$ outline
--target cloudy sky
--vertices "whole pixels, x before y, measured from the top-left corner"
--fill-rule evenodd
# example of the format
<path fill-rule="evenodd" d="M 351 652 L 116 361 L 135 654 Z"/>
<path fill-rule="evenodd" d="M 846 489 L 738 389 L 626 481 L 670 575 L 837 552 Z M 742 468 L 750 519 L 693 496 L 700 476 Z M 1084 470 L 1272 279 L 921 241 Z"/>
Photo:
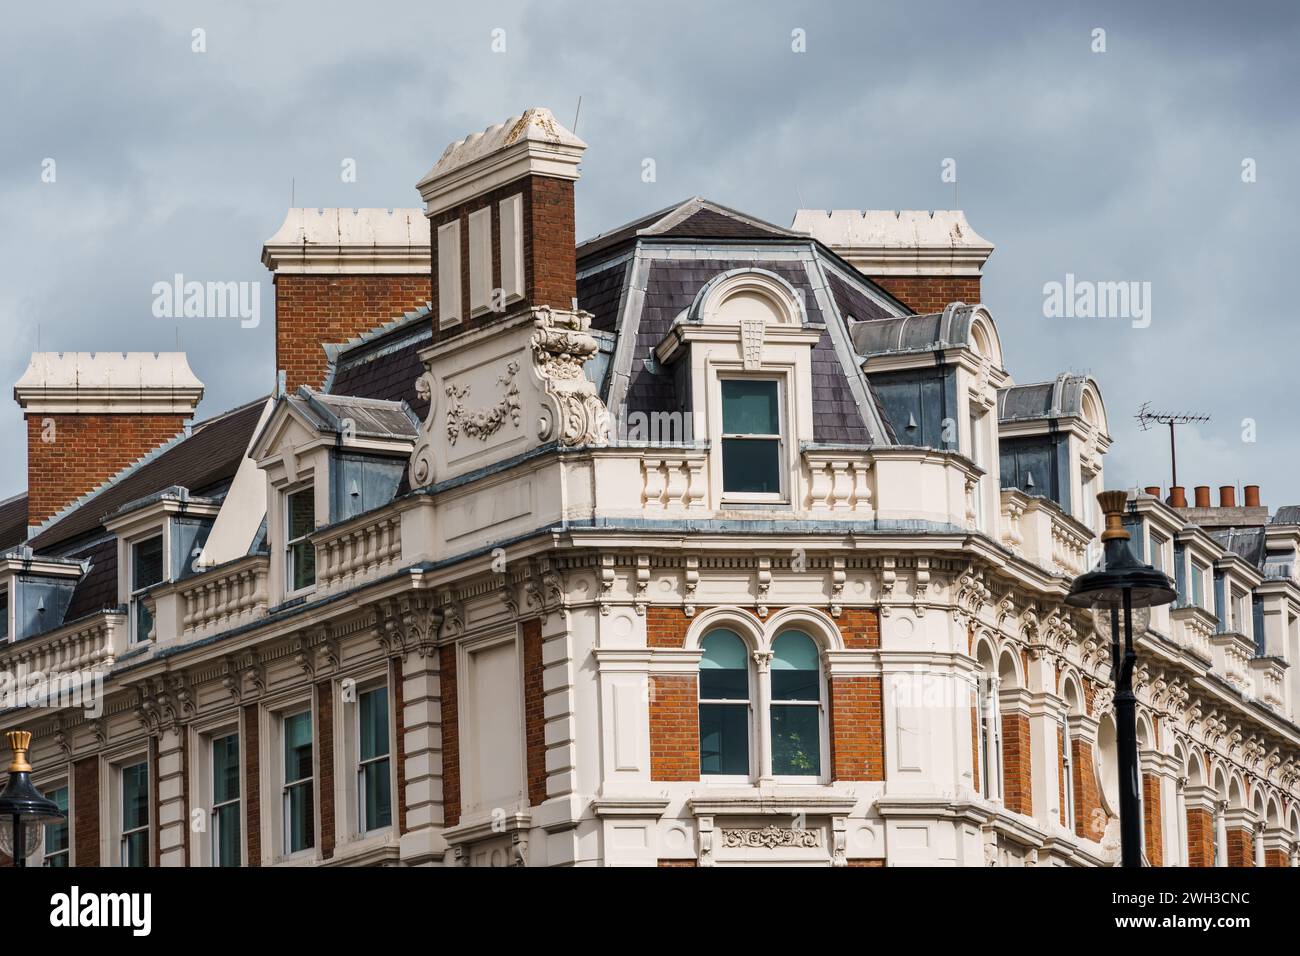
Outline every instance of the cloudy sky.
<path fill-rule="evenodd" d="M 178 338 L 207 389 L 200 418 L 269 391 L 273 382 L 272 285 L 258 257 L 291 203 L 317 207 L 418 206 L 414 184 L 450 142 L 537 104 L 571 125 L 581 97 L 578 133 L 590 144 L 577 194 L 580 239 L 697 193 L 784 225 L 798 208 L 964 208 L 974 229 L 997 245 L 982 286 L 1016 382 L 1041 380 L 1067 369 L 1099 377 L 1115 442 L 1107 467 L 1108 485 L 1169 484 L 1167 432 L 1136 429 L 1137 407 L 1210 413 L 1213 421 L 1180 431 L 1181 484 L 1260 483 L 1266 505 L 1300 502 L 1292 295 L 1300 204 L 1298 6 L 1286 3 L 1125 3 L 879 2 L 442 3 L 425 0 L 278 2 L 59 2 L 8 6 L 0 39 L 0 325 L 9 348 L 0 353 L 0 379 L 16 381 L 34 350 L 174 350 Z M 194 281 L 261 281 L 263 324 L 244 330 L 235 319 L 155 319 L 151 286 L 179 273 Z M 1081 280 L 1150 282 L 1150 327 L 1119 319 L 1045 318 L 1043 286 L 1072 274 Z M 24 430 L 17 405 L 0 418 L 0 498 L 24 487 Z M 940 179 L 946 158 L 956 160 L 957 184 Z M 642 182 L 643 159 L 655 159 L 656 182 Z M 356 160 L 357 182 L 342 182 L 344 160 Z M 1256 181 L 1242 182 L 1248 158 Z"/>

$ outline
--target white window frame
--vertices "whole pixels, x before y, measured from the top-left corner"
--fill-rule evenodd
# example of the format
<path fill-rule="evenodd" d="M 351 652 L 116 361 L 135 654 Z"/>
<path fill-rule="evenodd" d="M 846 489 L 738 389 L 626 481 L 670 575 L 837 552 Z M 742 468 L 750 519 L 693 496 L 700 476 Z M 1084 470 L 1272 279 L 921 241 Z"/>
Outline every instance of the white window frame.
<path fill-rule="evenodd" d="M 41 864 L 42 868 L 49 867 L 48 860 L 55 856 L 66 856 L 68 868 L 73 866 L 73 841 L 74 835 L 71 778 L 65 777 L 57 777 L 49 780 L 42 780 L 36 783 L 38 790 L 52 800 L 54 792 L 60 789 L 66 790 L 68 794 L 67 804 L 68 808 L 68 815 L 63 824 L 67 830 L 67 845 L 65 849 L 52 853 L 48 852 L 49 848 L 47 837 L 48 824 L 42 827 Z"/>
<path fill-rule="evenodd" d="M 122 758 L 112 765 L 114 784 L 115 811 L 113 819 L 117 847 L 116 866 L 126 868 L 127 841 L 129 837 L 141 832 L 147 835 L 145 868 L 149 867 L 154 853 L 156 836 L 153 831 L 153 801 L 155 797 L 148 751 Z M 125 825 L 126 798 L 125 793 L 125 771 L 140 765 L 145 766 L 146 804 L 145 824 L 128 830 Z"/>
<path fill-rule="evenodd" d="M 787 407 L 789 392 L 787 373 L 782 370 L 773 369 L 754 372 L 719 370 L 716 374 L 717 417 L 719 439 L 717 446 L 718 479 L 722 502 L 731 503 L 784 504 L 790 502 L 790 483 L 788 459 L 790 418 Z M 728 439 L 776 441 L 778 474 L 780 485 L 779 491 L 774 493 L 727 491 L 722 443 Z M 777 387 L 778 434 L 740 433 L 728 433 L 723 431 L 725 417 L 723 393 L 724 383 L 729 381 L 773 382 Z"/>
<path fill-rule="evenodd" d="M 1061 752 L 1062 768 L 1064 824 L 1067 830 L 1073 833 L 1076 829 L 1076 809 L 1074 801 L 1074 775 L 1075 771 L 1072 750 L 1073 739 L 1070 726 L 1070 715 L 1062 714 L 1060 722 L 1062 745 Z"/>
<path fill-rule="evenodd" d="M 239 808 L 238 817 L 240 821 L 240 839 L 239 844 L 240 866 L 246 865 L 247 824 L 244 805 L 244 786 L 245 758 L 242 734 L 237 723 L 205 733 L 207 762 L 206 772 L 207 784 L 205 795 L 209 813 L 210 831 L 207 849 L 207 865 L 218 867 L 217 850 L 219 838 L 219 817 L 217 810 L 233 804 Z M 239 780 L 235 798 L 219 804 L 215 802 L 216 787 L 215 764 L 215 742 L 234 735 L 237 744 Z"/>
<path fill-rule="evenodd" d="M 989 801 L 1001 801 L 1004 792 L 1001 729 L 1001 717 L 998 687 L 999 676 L 981 671 L 976 674 L 976 705 L 980 767 L 980 794 Z"/>
<path fill-rule="evenodd" d="M 309 539 L 316 529 L 316 489 L 314 481 L 309 481 L 284 490 L 282 498 L 283 502 L 284 568 L 285 579 L 284 586 L 286 598 L 292 598 L 313 592 L 317 584 L 317 573 L 314 565 L 312 581 L 309 585 L 297 589 L 293 588 L 294 576 L 294 546 L 303 542 L 310 544 Z M 290 525 L 292 517 L 291 497 L 309 491 L 312 495 L 312 529 L 296 538 L 290 538 Z"/>
<path fill-rule="evenodd" d="M 1149 527 L 1148 532 L 1148 562 L 1157 570 L 1167 573 L 1173 569 L 1169 566 L 1173 563 L 1166 559 L 1166 548 L 1170 543 L 1170 539 Z"/>
<path fill-rule="evenodd" d="M 148 640 L 148 634 L 138 634 L 138 606 L 143 600 L 143 596 L 152 588 L 167 581 L 168 573 L 167 535 L 164 529 L 156 532 L 143 535 L 130 541 L 127 548 L 128 564 L 127 570 L 129 585 L 129 643 L 134 644 L 142 643 Z M 161 575 L 160 580 L 140 587 L 136 581 L 136 553 L 138 548 L 155 540 L 159 540 L 161 547 Z"/>
<path fill-rule="evenodd" d="M 397 788 L 396 775 L 394 695 L 387 674 L 357 682 L 355 702 L 351 705 L 354 712 L 350 724 L 350 761 L 355 769 L 354 780 L 355 817 L 356 833 L 359 838 L 369 838 L 392 830 L 398 816 L 398 801 L 400 797 Z M 388 749 L 385 755 L 365 761 L 361 760 L 361 697 L 380 688 L 387 690 L 387 701 Z M 366 808 L 365 803 L 364 773 L 366 765 L 377 763 L 383 760 L 388 760 L 390 803 L 390 824 L 366 830 L 365 823 Z"/>
<path fill-rule="evenodd" d="M 697 666 L 697 733 L 703 735 L 698 725 L 698 706 L 706 704 L 713 705 L 745 706 L 748 725 L 747 737 L 748 765 L 746 774 L 707 774 L 703 771 L 701 758 L 700 781 L 706 784 L 750 784 L 760 776 L 761 746 L 758 738 L 761 730 L 755 719 L 758 710 L 755 699 L 758 676 L 753 646 L 743 633 L 723 622 L 710 627 L 700 635 L 701 665 Z M 747 697 L 743 700 L 705 698 L 701 696 L 703 682 L 701 676 L 704 642 L 711 634 L 720 630 L 727 630 L 736 635 L 745 649 L 747 684 Z"/>
<path fill-rule="evenodd" d="M 317 820 L 320 814 L 320 803 L 316 791 L 319 774 L 319 737 L 315 705 L 309 697 L 288 703 L 277 709 L 272 716 L 275 730 L 273 737 L 275 777 L 277 796 L 275 807 L 275 833 L 278 859 L 284 860 L 315 856 L 319 845 Z M 288 781 L 285 759 L 285 724 L 288 718 L 307 713 L 311 730 L 312 756 L 310 776 Z M 312 844 L 296 851 L 289 848 L 290 834 L 289 789 L 304 782 L 307 783 L 312 794 Z"/>
<path fill-rule="evenodd" d="M 987 472 L 985 434 L 987 430 L 986 423 L 989 412 L 980 412 L 972 405 L 968 411 L 968 421 L 970 448 L 969 458 L 976 467 Z M 987 531 L 987 507 L 984 498 L 987 485 L 984 479 L 985 475 L 979 475 L 975 480 L 973 492 L 976 530 Z"/>
<path fill-rule="evenodd" d="M 780 783 L 830 783 L 829 754 L 829 730 L 826 669 L 822 658 L 823 646 L 812 633 L 795 622 L 782 627 L 772 635 L 773 662 L 775 661 L 774 650 L 776 641 L 786 633 L 797 632 L 811 641 L 817 656 L 817 675 L 818 701 L 776 701 L 771 688 L 771 664 L 761 676 L 759 680 L 766 680 L 768 689 L 766 695 L 768 713 L 764 722 L 764 733 L 760 745 L 766 747 L 772 760 L 774 779 Z M 818 773 L 814 775 L 781 775 L 776 773 L 772 748 L 772 710 L 774 706 L 795 706 L 816 707 L 818 716 L 818 740 L 819 752 Z"/>

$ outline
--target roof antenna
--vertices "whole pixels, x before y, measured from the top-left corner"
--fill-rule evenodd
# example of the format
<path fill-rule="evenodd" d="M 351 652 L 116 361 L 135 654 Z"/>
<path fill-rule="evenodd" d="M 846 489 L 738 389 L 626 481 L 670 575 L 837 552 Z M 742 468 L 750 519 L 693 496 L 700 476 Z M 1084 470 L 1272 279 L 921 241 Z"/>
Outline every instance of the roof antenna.
<path fill-rule="evenodd" d="M 576 136 L 582 100 L 581 94 L 578 98 L 577 107 L 575 111 L 575 118 L 573 124 L 572 131 Z"/>
<path fill-rule="evenodd" d="M 290 208 L 294 208 L 296 199 L 296 180 L 291 177 L 291 203 Z"/>
<path fill-rule="evenodd" d="M 1170 487 L 1177 487 L 1175 430 L 1175 426 L 1185 424 L 1210 422 L 1211 416 L 1207 414 L 1170 413 L 1160 413 L 1154 412 L 1149 409 L 1150 402 L 1145 402 L 1141 407 L 1136 417 L 1142 430 L 1148 430 L 1152 424 L 1161 424 L 1169 426 L 1170 436 L 1171 466 L 1172 478 Z"/>
<path fill-rule="evenodd" d="M 808 208 L 797 183 L 796 182 L 795 187 L 796 194 L 799 202 L 799 208 L 804 210 Z"/>

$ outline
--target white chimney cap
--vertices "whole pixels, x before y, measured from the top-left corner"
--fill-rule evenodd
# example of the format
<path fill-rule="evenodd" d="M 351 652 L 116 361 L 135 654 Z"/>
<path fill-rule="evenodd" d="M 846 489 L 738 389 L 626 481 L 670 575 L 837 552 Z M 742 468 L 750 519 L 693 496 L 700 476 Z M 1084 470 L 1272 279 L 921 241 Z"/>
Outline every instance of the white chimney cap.
<path fill-rule="evenodd" d="M 421 208 L 290 208 L 280 229 L 263 245 L 262 262 L 271 271 L 278 274 L 428 274 L 430 270 L 430 227 Z"/>
<path fill-rule="evenodd" d="M 832 249 L 867 276 L 938 275 L 979 275 L 994 246 L 974 231 L 961 210 L 823 210 L 801 209 L 796 212 L 792 229 L 807 233 Z"/>
<path fill-rule="evenodd" d="M 34 352 L 28 367 L 13 389 L 15 398 L 26 413 L 103 414 L 192 414 L 203 394 L 204 385 L 193 373 L 184 352 Z"/>

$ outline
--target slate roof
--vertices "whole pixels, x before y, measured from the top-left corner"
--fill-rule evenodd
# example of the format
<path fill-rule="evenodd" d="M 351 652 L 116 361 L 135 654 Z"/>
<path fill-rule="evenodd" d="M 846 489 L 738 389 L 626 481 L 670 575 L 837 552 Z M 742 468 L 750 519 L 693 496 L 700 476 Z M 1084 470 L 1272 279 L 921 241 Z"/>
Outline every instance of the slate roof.
<path fill-rule="evenodd" d="M 612 331 L 616 328 L 623 289 L 627 279 L 630 260 L 616 261 L 591 273 L 581 274 L 577 281 L 577 297 L 581 308 L 593 315 L 591 328 L 598 331 Z"/>
<path fill-rule="evenodd" d="M 787 229 L 699 197 L 693 197 L 594 237 L 579 244 L 576 251 L 580 270 L 584 261 L 639 238 L 710 240 L 747 240 L 798 239 L 808 241 L 807 235 Z"/>
<path fill-rule="evenodd" d="M 348 420 L 353 423 L 354 432 L 357 436 L 385 439 L 415 439 L 418 420 L 403 402 L 365 397 L 319 393 L 303 385 L 297 395 L 285 398 L 322 433 L 344 433 Z"/>
<path fill-rule="evenodd" d="M 68 556 L 77 559 L 89 558 L 90 568 L 75 588 L 68 608 L 64 616 L 65 624 L 110 608 L 118 607 L 117 582 L 117 538 L 110 535 L 97 539 Z"/>
<path fill-rule="evenodd" d="M 325 390 L 328 394 L 350 396 L 398 402 L 404 401 L 421 420 L 428 415 L 429 403 L 416 393 L 416 381 L 424 372 L 418 353 L 432 342 L 432 322 L 426 315 L 419 319 L 393 326 L 382 334 L 367 338 L 339 350 L 335 358 L 335 365 Z"/>
<path fill-rule="evenodd" d="M 1209 535 L 1225 550 L 1236 554 L 1257 568 L 1263 568 L 1265 560 L 1265 536 L 1263 526 L 1254 528 L 1233 528 L 1210 530 Z"/>
<path fill-rule="evenodd" d="M 1038 383 L 1013 386 L 999 390 L 998 397 L 999 421 L 1009 421 L 1047 419 L 1066 417 L 1083 417 L 1083 399 L 1084 387 L 1088 380 L 1087 376 L 1062 373 L 1052 382 Z"/>
<path fill-rule="evenodd" d="M 35 536 L 30 543 L 38 553 L 58 551 L 101 529 L 104 516 L 127 504 L 174 485 L 185 486 L 194 495 L 213 496 L 224 491 L 242 460 L 266 400 L 265 397 L 192 426 L 191 436 L 180 438 L 140 464 L 127 469 L 104 487 L 91 495 Z"/>
<path fill-rule="evenodd" d="M 23 542 L 27 539 L 27 494 L 23 493 L 12 497 L 0 503 L 0 552 Z"/>
<path fill-rule="evenodd" d="M 1268 523 L 1275 525 L 1289 525 L 1300 524 L 1300 505 L 1280 506 Z"/>

